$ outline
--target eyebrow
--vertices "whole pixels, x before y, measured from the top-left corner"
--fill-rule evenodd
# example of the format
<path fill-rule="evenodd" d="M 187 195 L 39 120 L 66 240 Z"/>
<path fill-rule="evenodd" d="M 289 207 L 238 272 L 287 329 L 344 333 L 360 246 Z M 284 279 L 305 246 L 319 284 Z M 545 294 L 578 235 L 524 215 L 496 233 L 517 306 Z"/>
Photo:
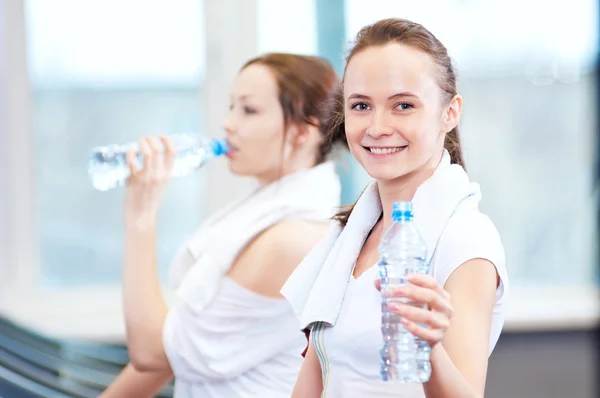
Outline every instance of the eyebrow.
<path fill-rule="evenodd" d="M 418 96 L 412 93 L 408 92 L 400 92 L 402 93 L 397 93 L 392 95 L 388 97 L 388 100 L 390 100 L 409 97 L 418 98 Z M 348 99 L 358 99 L 369 100 L 372 98 L 366 95 L 354 93 L 349 96 Z"/>
<path fill-rule="evenodd" d="M 252 97 L 252 95 L 248 94 L 243 94 L 245 95 L 241 95 L 237 98 L 240 100 L 245 100 Z M 232 95 L 229 96 L 231 102 L 233 102 L 234 96 Z"/>

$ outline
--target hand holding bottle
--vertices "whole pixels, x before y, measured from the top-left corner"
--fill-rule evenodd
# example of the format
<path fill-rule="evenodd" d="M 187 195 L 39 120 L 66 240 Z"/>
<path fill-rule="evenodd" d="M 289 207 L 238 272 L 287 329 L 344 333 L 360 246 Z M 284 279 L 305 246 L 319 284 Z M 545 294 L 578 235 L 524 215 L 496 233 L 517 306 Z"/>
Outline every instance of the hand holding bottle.
<path fill-rule="evenodd" d="M 419 274 L 406 275 L 407 285 L 394 287 L 391 296 L 401 299 L 389 305 L 391 311 L 401 316 L 400 321 L 406 330 L 427 343 L 432 348 L 443 340 L 445 333 L 448 328 L 453 311 L 449 293 L 443 289 L 432 276 Z M 380 289 L 380 281 L 376 280 L 376 287 Z M 410 303 L 421 303 L 425 305 L 417 306 Z"/>
<path fill-rule="evenodd" d="M 92 148 L 88 161 L 88 171 L 93 187 L 101 191 L 106 191 L 125 184 L 132 170 L 137 171 L 140 165 L 134 169 L 131 169 L 127 162 L 126 156 L 127 152 L 134 151 L 134 157 L 144 157 L 139 147 L 141 142 L 121 145 L 114 144 Z M 208 160 L 225 155 L 229 150 L 229 145 L 225 139 L 209 139 L 194 133 L 186 133 L 162 137 L 163 142 L 166 138 L 173 148 L 177 148 L 177 155 L 174 159 L 171 166 L 171 177 L 177 177 L 185 176 L 202 167 Z M 143 140 L 150 149 L 146 150 L 152 155 L 152 141 L 155 147 L 160 144 L 156 138 L 147 138 Z"/>
<path fill-rule="evenodd" d="M 169 138 L 163 136 L 159 138 L 155 137 L 149 137 L 139 140 L 138 146 L 142 159 L 141 169 L 134 149 L 129 150 L 126 155 L 126 162 L 130 172 L 130 176 L 127 180 L 124 206 L 125 220 L 126 224 L 141 225 L 154 225 L 156 217 L 165 188 L 170 179 L 177 154 L 177 150 Z"/>

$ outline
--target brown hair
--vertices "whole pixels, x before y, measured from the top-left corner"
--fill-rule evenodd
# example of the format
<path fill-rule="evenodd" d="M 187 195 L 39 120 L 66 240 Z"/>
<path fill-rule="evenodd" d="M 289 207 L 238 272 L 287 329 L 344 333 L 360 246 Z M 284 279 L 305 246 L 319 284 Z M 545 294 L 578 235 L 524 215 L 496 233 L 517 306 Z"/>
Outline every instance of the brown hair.
<path fill-rule="evenodd" d="M 399 43 L 419 50 L 431 56 L 436 64 L 438 73 L 437 82 L 444 94 L 444 100 L 448 102 L 457 94 L 456 85 L 456 75 L 446 48 L 434 35 L 421 25 L 404 19 L 392 18 L 382 20 L 361 29 L 356 36 L 355 42 L 346 59 L 346 68 L 351 58 L 368 47 L 381 46 L 391 43 Z M 336 115 L 327 136 L 332 140 L 339 140 L 342 136 L 345 141 L 344 110 L 343 95 L 340 88 L 336 103 Z M 446 134 L 444 146 L 451 156 L 451 163 L 459 164 L 464 167 L 464 163 L 458 127 L 456 127 Z M 346 224 L 354 206 L 353 204 L 333 217 L 342 225 Z"/>
<path fill-rule="evenodd" d="M 266 66 L 270 69 L 276 79 L 279 91 L 279 101 L 283 110 L 285 126 L 295 122 L 300 125 L 309 124 L 318 127 L 323 139 L 318 152 L 316 162 L 318 164 L 324 162 L 337 142 L 346 144 L 345 136 L 333 137 L 327 135 L 332 128 L 335 112 L 335 96 L 339 89 L 339 80 L 333 67 L 326 59 L 319 57 L 285 53 L 268 53 L 249 60 L 242 68 L 242 70 L 253 64 L 258 64 Z"/>

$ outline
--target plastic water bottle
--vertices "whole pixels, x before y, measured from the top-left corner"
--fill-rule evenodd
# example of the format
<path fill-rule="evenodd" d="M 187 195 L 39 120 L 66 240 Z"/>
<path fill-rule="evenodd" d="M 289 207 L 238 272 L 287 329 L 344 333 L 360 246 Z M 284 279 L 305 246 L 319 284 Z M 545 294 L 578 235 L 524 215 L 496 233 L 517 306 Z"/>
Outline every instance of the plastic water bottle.
<path fill-rule="evenodd" d="M 139 152 L 137 142 L 123 145 L 111 145 L 93 148 L 88 161 L 88 171 L 93 187 L 101 191 L 105 191 L 123 185 L 131 173 L 126 162 L 126 154 L 128 150 L 133 149 L 137 151 L 137 161 L 140 168 L 142 164 L 142 154 Z M 172 175 L 176 177 L 184 176 L 203 166 L 209 159 L 226 154 L 229 150 L 229 146 L 225 139 L 208 139 L 196 134 L 179 134 L 168 136 L 177 150 L 177 157 L 174 163 Z"/>
<path fill-rule="evenodd" d="M 395 202 L 393 206 L 393 224 L 385 233 L 379 248 L 380 256 L 378 266 L 381 283 L 382 307 L 382 320 L 381 327 L 383 338 L 383 346 L 380 352 L 380 376 L 383 381 L 396 381 L 404 383 L 423 383 L 428 381 L 431 375 L 430 356 L 430 348 L 427 342 L 417 338 L 407 331 L 400 322 L 401 317 L 390 310 L 389 305 L 394 302 L 416 306 L 424 308 L 424 303 L 415 303 L 406 298 L 393 297 L 392 293 L 395 288 L 408 284 L 405 277 L 410 274 L 426 274 L 430 271 L 427 261 L 427 248 L 422 238 L 413 224 L 412 202 Z"/>

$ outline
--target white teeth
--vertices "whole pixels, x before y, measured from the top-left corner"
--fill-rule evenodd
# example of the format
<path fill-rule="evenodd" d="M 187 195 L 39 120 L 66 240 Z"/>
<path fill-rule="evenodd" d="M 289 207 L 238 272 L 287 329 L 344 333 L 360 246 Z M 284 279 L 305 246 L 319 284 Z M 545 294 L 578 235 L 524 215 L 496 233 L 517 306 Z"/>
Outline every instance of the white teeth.
<path fill-rule="evenodd" d="M 393 148 L 369 148 L 370 152 L 376 154 L 389 154 L 394 153 L 399 151 L 404 147 L 397 147 Z"/>

